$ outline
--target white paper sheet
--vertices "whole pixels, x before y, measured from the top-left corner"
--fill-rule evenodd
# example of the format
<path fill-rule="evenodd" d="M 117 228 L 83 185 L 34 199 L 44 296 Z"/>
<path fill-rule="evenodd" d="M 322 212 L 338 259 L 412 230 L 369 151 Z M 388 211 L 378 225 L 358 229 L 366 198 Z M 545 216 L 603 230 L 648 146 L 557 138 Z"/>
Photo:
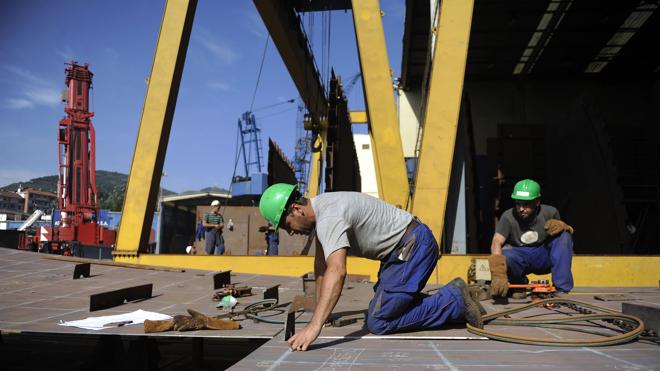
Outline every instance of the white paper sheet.
<path fill-rule="evenodd" d="M 137 311 L 118 315 L 95 317 L 89 317 L 83 320 L 69 321 L 68 322 L 60 321 L 59 325 L 75 327 L 92 330 L 100 330 L 106 328 L 118 327 L 120 322 L 122 325 L 127 325 L 142 324 L 146 319 L 153 320 L 162 320 L 173 319 L 169 315 L 141 310 L 135 310 Z"/>

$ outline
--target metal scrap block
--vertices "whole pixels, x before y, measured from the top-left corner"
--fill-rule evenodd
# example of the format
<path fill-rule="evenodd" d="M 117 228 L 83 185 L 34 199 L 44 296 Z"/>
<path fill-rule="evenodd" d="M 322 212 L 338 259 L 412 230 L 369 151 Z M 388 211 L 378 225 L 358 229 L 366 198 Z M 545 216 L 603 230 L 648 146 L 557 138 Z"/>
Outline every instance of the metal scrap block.
<path fill-rule="evenodd" d="M 637 300 L 641 299 L 639 297 L 627 294 L 602 294 L 598 295 L 595 295 L 594 298 L 598 300 L 605 301 L 620 301 Z"/>
<path fill-rule="evenodd" d="M 229 271 L 224 271 L 217 273 L 213 275 L 214 289 L 214 290 L 219 289 L 225 287 L 225 285 L 227 285 L 231 284 L 231 278 L 230 276 L 231 270 L 227 270 Z"/>
<path fill-rule="evenodd" d="M 148 284 L 144 285 L 136 286 L 122 289 L 95 294 L 90 296 L 90 312 L 109 308 L 124 304 L 124 303 L 134 301 L 141 299 L 147 299 L 152 297 L 153 284 Z"/>
<path fill-rule="evenodd" d="M 78 279 L 82 276 L 88 278 L 86 277 L 90 277 L 90 272 L 91 264 L 89 263 L 83 263 L 81 264 L 76 264 L 74 269 L 73 278 L 74 279 Z"/>
<path fill-rule="evenodd" d="M 652 331 L 656 334 L 660 334 L 660 305 L 653 305 L 634 303 L 630 303 L 624 302 L 622 305 L 622 313 L 638 317 L 644 322 L 644 328 L 648 331 Z"/>
<path fill-rule="evenodd" d="M 279 301 L 279 285 L 275 285 L 266 289 L 263 294 L 263 298 L 264 300 L 269 299 L 273 299 L 277 300 L 278 303 Z"/>

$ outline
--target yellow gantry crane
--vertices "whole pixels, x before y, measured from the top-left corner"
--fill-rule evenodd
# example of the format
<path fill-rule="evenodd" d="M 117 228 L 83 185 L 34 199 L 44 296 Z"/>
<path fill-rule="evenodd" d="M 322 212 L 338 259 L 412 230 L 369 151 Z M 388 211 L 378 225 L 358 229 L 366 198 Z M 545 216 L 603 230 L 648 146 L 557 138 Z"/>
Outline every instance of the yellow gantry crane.
<path fill-rule="evenodd" d="M 442 234 L 462 95 L 474 0 L 441 0 L 431 31 L 432 40 L 429 78 L 422 105 L 423 111 L 419 124 L 418 162 L 414 192 L 410 191 L 402 143 L 401 126 L 395 103 L 395 95 L 382 24 L 382 14 L 378 0 L 331 1 L 352 11 L 367 112 L 353 112 L 350 119 L 355 123 L 367 121 L 372 144 L 379 198 L 406 209 L 422 219 L 433 231 L 438 241 Z M 182 266 L 213 270 L 224 269 L 246 272 L 297 275 L 312 270 L 313 264 L 311 257 L 276 257 L 278 264 L 269 263 L 270 258 L 246 256 L 190 256 L 186 258 L 145 254 L 140 249 L 147 246 L 151 222 L 157 197 L 177 95 L 196 8 L 197 0 L 168 0 L 165 7 L 151 72 L 128 182 L 116 249 L 114 253 L 115 260 L 153 265 Z M 317 134 L 314 144 L 321 149 L 314 153 L 308 189 L 309 197 L 317 194 L 326 144 L 328 103 L 314 65 L 313 58 L 299 26 L 292 2 L 281 0 L 253 0 L 311 117 L 306 129 L 313 129 Z M 629 257 L 625 264 L 576 257 L 574 261 L 574 275 L 581 285 L 622 285 L 615 278 L 626 273 L 631 284 L 649 283 L 655 279 L 647 258 Z M 443 256 L 434 275 L 443 283 L 453 276 L 463 276 L 470 263 L 470 256 Z M 348 265 L 351 273 L 370 275 L 375 280 L 379 263 L 351 257 Z M 595 274 L 595 265 L 609 267 L 608 273 Z M 637 267 L 631 277 L 630 265 Z"/>

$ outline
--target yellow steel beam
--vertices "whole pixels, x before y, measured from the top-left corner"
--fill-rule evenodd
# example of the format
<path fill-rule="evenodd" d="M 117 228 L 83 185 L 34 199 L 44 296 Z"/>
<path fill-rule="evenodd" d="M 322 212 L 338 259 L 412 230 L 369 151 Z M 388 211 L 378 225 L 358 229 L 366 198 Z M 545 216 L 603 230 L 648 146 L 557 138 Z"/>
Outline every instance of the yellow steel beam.
<path fill-rule="evenodd" d="M 352 0 L 352 6 L 361 70 L 372 140 L 379 196 L 383 200 L 395 205 L 399 205 L 404 208 L 408 206 L 409 188 L 394 100 L 394 94 L 381 17 L 381 13 L 378 0 Z"/>
<path fill-rule="evenodd" d="M 255 5 L 294 82 L 301 97 L 309 111 L 314 123 L 318 124 L 327 114 L 328 107 L 318 70 L 316 69 L 312 52 L 291 4 L 287 1 L 275 0 L 254 0 Z"/>
<path fill-rule="evenodd" d="M 366 111 L 351 111 L 349 112 L 351 123 L 354 124 L 364 124 L 368 123 L 368 116 Z"/>
<path fill-rule="evenodd" d="M 194 17 L 197 0 L 170 0 L 166 3 L 151 71 L 134 154 L 130 171 L 117 241 L 117 253 L 137 253 L 139 248 L 147 246 L 155 206 L 159 189 L 159 184 L 180 82 Z"/>
<path fill-rule="evenodd" d="M 207 270 L 231 270 L 238 273 L 242 273 L 287 276 L 298 276 L 313 270 L 313 256 L 235 256 L 181 255 L 165 254 L 161 255 L 149 254 L 141 254 L 136 257 L 116 257 L 117 261 L 157 266 Z M 660 256 L 592 256 L 580 255 L 573 258 L 572 269 L 576 287 L 658 287 L 658 272 L 657 268 L 660 264 Z M 477 257 L 486 258 L 488 255 L 444 255 L 438 262 L 436 269 L 430 277 L 429 284 L 444 284 L 455 277 L 466 278 L 471 259 Z M 349 274 L 369 275 L 371 281 L 376 281 L 380 262 L 362 258 L 348 257 L 347 269 Z M 550 275 L 538 276 L 530 274 L 529 279 L 550 279 Z"/>
<path fill-rule="evenodd" d="M 460 107 L 473 8 L 473 0 L 444 0 L 441 4 L 439 24 L 438 23 L 428 98 L 424 115 L 423 134 L 418 162 L 418 169 L 412 206 L 412 211 L 431 228 L 438 241 L 443 231 L 446 203 Z"/>
<path fill-rule="evenodd" d="M 322 177 L 321 177 L 323 166 L 323 160 L 325 156 L 327 146 L 326 142 L 327 138 L 327 122 L 323 120 L 320 132 L 317 136 L 314 143 L 311 145 L 319 150 L 313 152 L 309 175 L 308 184 L 305 196 L 309 198 L 317 196 L 320 192 L 321 181 Z"/>

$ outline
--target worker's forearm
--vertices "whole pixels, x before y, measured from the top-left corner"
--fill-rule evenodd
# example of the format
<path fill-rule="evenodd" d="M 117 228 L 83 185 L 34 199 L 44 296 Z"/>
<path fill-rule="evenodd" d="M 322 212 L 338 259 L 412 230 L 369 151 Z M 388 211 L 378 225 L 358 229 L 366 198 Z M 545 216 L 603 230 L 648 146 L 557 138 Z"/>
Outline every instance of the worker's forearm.
<path fill-rule="evenodd" d="M 324 275 L 327 267 L 322 250 L 317 249 L 314 261 L 315 290 L 315 297 L 317 304 L 320 300 L 320 296 L 322 291 Z"/>
<path fill-rule="evenodd" d="M 316 275 L 315 280 L 315 298 L 317 303 L 321 301 L 320 300 L 323 284 L 323 275 Z"/>
<path fill-rule="evenodd" d="M 342 290 L 343 282 L 345 278 L 345 272 L 341 272 L 329 267 L 327 268 L 321 280 L 321 284 L 317 284 L 317 303 L 310 325 L 322 327 L 331 312 L 334 308 L 338 300 Z M 320 295 L 318 292 L 320 286 Z"/>
<path fill-rule="evenodd" d="M 493 242 L 491 245 L 491 254 L 496 255 L 501 255 L 502 253 L 502 244 L 496 243 L 498 242 Z"/>

